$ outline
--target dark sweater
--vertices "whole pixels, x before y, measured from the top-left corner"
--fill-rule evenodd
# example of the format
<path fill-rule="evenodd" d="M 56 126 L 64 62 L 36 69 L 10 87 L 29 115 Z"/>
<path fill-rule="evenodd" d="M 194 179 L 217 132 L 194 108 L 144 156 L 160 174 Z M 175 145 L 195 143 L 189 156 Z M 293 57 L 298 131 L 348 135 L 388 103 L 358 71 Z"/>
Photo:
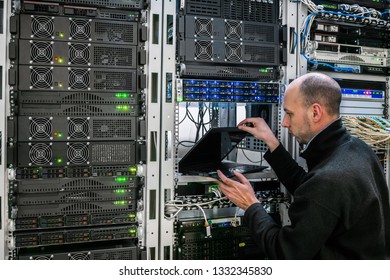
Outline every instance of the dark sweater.
<path fill-rule="evenodd" d="M 267 214 L 260 203 L 253 204 L 245 211 L 245 221 L 253 232 L 254 240 L 269 259 L 384 259 L 389 257 L 390 229 L 390 217 L 389 194 L 382 167 L 376 155 L 363 141 L 349 135 L 339 119 L 333 123 L 315 137 L 300 155 L 307 161 L 308 173 L 294 161 L 289 153 L 280 144 L 272 153 L 268 151 L 264 156 L 274 170 L 280 180 L 293 196 L 293 201 L 288 211 L 291 225 L 281 227 Z"/>

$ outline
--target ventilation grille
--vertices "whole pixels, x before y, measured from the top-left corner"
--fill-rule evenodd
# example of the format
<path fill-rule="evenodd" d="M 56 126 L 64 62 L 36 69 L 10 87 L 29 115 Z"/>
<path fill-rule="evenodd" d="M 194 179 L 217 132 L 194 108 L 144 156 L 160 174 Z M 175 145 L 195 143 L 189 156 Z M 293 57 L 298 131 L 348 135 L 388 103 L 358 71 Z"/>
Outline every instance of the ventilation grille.
<path fill-rule="evenodd" d="M 52 38 L 54 35 L 54 23 L 52 18 L 51 17 L 41 16 L 32 16 L 31 27 L 31 32 L 34 38 Z"/>
<path fill-rule="evenodd" d="M 135 36 L 137 35 L 133 33 L 137 30 L 135 30 L 133 25 L 118 24 L 110 23 L 96 22 L 95 25 L 96 39 L 98 40 L 107 39 L 111 42 L 126 42 L 131 43 L 135 41 Z"/>
<path fill-rule="evenodd" d="M 51 119 L 47 118 L 43 118 L 37 117 L 39 118 L 30 118 L 30 122 L 29 129 L 31 139 L 50 139 L 52 132 L 52 126 Z"/>
<path fill-rule="evenodd" d="M 121 0 L 57 0 L 57 2 L 63 2 L 69 4 L 78 4 L 94 6 L 107 7 L 124 8 L 139 9 L 143 8 L 143 5 L 144 1 L 142 0 L 125 0 L 127 1 Z"/>
<path fill-rule="evenodd" d="M 244 37 L 247 38 L 257 38 L 254 40 L 258 41 L 265 42 L 275 42 L 275 39 L 274 26 L 257 25 L 251 24 L 245 24 L 245 32 Z"/>
<path fill-rule="evenodd" d="M 121 163 L 132 162 L 134 161 L 133 157 L 133 147 L 131 144 L 127 144 L 123 143 L 124 144 L 96 144 L 92 146 L 92 163 Z"/>
<path fill-rule="evenodd" d="M 212 19 L 196 18 L 195 21 L 195 35 L 201 37 L 209 37 L 211 38 L 213 34 L 213 21 Z"/>
<path fill-rule="evenodd" d="M 133 66 L 133 61 L 134 59 L 132 49 L 128 48 L 121 47 L 96 47 L 98 46 L 94 47 L 94 65 L 118 66 Z"/>
<path fill-rule="evenodd" d="M 89 40 L 91 37 L 91 22 L 90 20 L 78 19 L 71 19 L 70 21 L 70 25 L 69 29 L 71 38 L 74 40 Z"/>
<path fill-rule="evenodd" d="M 212 42 L 210 41 L 196 40 L 195 43 L 195 59 L 198 60 L 212 60 L 213 56 L 213 49 Z"/>
<path fill-rule="evenodd" d="M 68 114 L 79 114 L 83 115 L 92 114 L 102 113 L 103 111 L 103 110 L 95 106 L 91 105 L 76 105 L 63 110 L 63 113 Z"/>
<path fill-rule="evenodd" d="M 133 137 L 132 132 L 132 119 L 110 120 L 109 119 L 105 120 L 101 119 L 103 120 L 95 120 L 94 119 L 92 128 L 93 132 L 93 137 L 96 138 L 131 138 Z"/>
<path fill-rule="evenodd" d="M 277 1 L 272 1 L 268 3 L 258 1 L 248 0 L 221 0 L 223 9 L 221 17 L 228 19 L 260 22 L 271 23 L 275 23 L 277 20 L 275 9 Z"/>
<path fill-rule="evenodd" d="M 45 143 L 38 143 L 30 146 L 29 155 L 30 162 L 35 165 L 45 165 L 50 163 L 52 158 L 52 150 L 50 145 Z"/>
<path fill-rule="evenodd" d="M 90 93 L 80 92 L 79 92 L 72 94 L 68 95 L 62 99 L 62 102 L 65 103 L 71 103 L 90 102 L 96 102 L 100 103 L 105 100 L 101 97 L 97 95 Z"/>
<path fill-rule="evenodd" d="M 89 45 L 85 44 L 70 44 L 69 47 L 69 54 L 68 52 L 69 58 L 69 62 L 72 64 L 82 64 L 86 65 L 89 63 L 90 59 L 90 54 Z"/>
<path fill-rule="evenodd" d="M 50 63 L 53 59 L 53 51 L 52 44 L 49 42 L 33 42 L 31 43 L 30 52 L 30 58 L 32 62 L 37 63 Z"/>
<path fill-rule="evenodd" d="M 275 49 L 274 47 L 256 46 L 244 46 L 244 50 L 245 60 L 247 61 L 261 63 L 275 63 Z"/>
<path fill-rule="evenodd" d="M 88 118 L 69 118 L 68 125 L 68 134 L 70 139 L 87 139 L 89 135 L 89 125 Z"/>
<path fill-rule="evenodd" d="M 94 88 L 100 90 L 132 90 L 133 85 L 132 84 L 134 80 L 131 73 L 117 72 L 113 72 L 95 71 Z"/>
<path fill-rule="evenodd" d="M 31 67 L 30 78 L 30 82 L 31 88 L 38 89 L 47 89 L 52 88 L 53 80 L 52 68 L 44 67 Z"/>
<path fill-rule="evenodd" d="M 221 11 L 220 6 L 221 4 L 219 0 L 195 0 L 197 1 L 191 0 L 193 1 L 186 1 L 186 10 L 187 14 L 201 15 L 208 16 L 220 17 L 221 15 Z"/>

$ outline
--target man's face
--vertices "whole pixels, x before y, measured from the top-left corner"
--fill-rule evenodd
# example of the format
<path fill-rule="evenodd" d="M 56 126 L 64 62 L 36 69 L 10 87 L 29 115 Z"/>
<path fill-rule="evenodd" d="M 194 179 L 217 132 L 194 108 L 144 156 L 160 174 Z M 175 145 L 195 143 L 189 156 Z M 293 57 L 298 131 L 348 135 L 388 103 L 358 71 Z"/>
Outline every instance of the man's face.
<path fill-rule="evenodd" d="M 314 136 L 312 131 L 310 119 L 309 110 L 306 106 L 299 90 L 299 86 L 295 84 L 291 84 L 287 89 L 284 97 L 283 108 L 284 106 L 285 115 L 282 122 L 282 126 L 287 128 L 291 134 L 295 137 L 300 144 L 307 144 Z"/>

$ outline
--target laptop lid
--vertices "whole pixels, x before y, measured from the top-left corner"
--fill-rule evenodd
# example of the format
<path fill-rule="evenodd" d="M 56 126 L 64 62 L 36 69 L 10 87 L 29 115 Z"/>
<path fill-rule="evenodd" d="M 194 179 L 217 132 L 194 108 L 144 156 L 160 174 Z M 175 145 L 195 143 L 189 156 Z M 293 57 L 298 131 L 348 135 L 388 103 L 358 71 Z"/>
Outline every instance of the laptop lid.
<path fill-rule="evenodd" d="M 189 151 L 179 162 L 179 172 L 186 174 L 189 173 L 194 174 L 194 171 L 198 170 L 202 170 L 203 167 L 210 167 L 218 168 L 223 160 L 240 142 L 244 138 L 250 134 L 235 127 L 220 127 L 218 128 L 211 128 Z"/>

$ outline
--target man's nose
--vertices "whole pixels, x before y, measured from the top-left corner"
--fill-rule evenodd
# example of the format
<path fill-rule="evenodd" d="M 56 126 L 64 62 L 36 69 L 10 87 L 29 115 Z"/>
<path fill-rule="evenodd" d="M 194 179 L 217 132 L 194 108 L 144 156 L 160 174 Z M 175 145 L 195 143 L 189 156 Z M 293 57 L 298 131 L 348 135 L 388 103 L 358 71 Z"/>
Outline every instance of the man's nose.
<path fill-rule="evenodd" d="M 286 116 L 284 116 L 284 117 L 281 124 L 283 128 L 284 126 L 286 129 L 289 125 L 287 119 L 286 121 Z"/>

